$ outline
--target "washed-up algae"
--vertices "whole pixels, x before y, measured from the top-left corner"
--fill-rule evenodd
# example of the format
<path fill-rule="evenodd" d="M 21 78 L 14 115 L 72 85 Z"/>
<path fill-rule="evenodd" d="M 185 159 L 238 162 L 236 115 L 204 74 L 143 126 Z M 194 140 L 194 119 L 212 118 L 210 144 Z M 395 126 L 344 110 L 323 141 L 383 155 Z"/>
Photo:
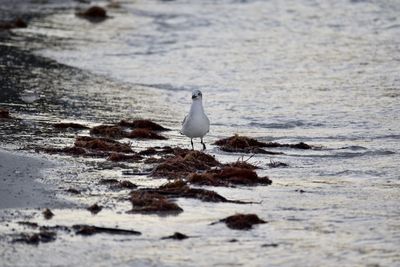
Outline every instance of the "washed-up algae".
<path fill-rule="evenodd" d="M 182 213 L 183 209 L 164 196 L 155 192 L 137 191 L 133 191 L 130 195 L 130 200 L 132 204 L 132 209 L 127 213 L 142 213 L 163 214 L 177 214 Z"/>
<path fill-rule="evenodd" d="M 169 129 L 162 126 L 150 120 L 143 119 L 139 119 L 137 120 L 130 121 L 128 120 L 122 120 L 118 123 L 119 125 L 124 127 L 135 128 L 148 129 L 154 131 L 169 131 Z"/>
<path fill-rule="evenodd" d="M 189 174 L 196 171 L 201 170 L 205 171 L 213 167 L 222 165 L 212 156 L 199 151 L 185 150 L 177 151 L 177 152 L 174 156 L 167 158 L 160 164 L 156 166 L 151 176 L 158 177 L 165 177 L 171 179 L 184 178 Z"/>
<path fill-rule="evenodd" d="M 171 198 L 189 198 L 196 199 L 207 202 L 224 202 L 240 204 L 249 204 L 252 202 L 247 202 L 235 200 L 229 200 L 224 197 L 213 191 L 199 188 L 190 188 L 184 180 L 179 179 L 168 183 L 157 188 L 147 188 L 141 189 L 136 192 L 141 192 L 154 194 Z"/>
<path fill-rule="evenodd" d="M 123 143 L 107 138 L 97 138 L 85 136 L 78 136 L 74 144 L 77 147 L 79 147 L 93 150 L 106 151 L 120 152 L 127 153 L 132 153 L 133 151 L 130 146 L 129 144 Z"/>
<path fill-rule="evenodd" d="M 100 227 L 91 225 L 87 225 L 81 224 L 83 225 L 74 225 L 71 227 L 75 230 L 75 234 L 87 236 L 103 233 L 107 234 L 124 235 L 141 235 L 141 232 L 140 232 L 133 230 L 120 229 L 116 228 Z"/>
<path fill-rule="evenodd" d="M 236 214 L 220 220 L 219 222 L 224 222 L 229 228 L 237 230 L 248 230 L 252 229 L 253 225 L 267 223 L 267 222 L 261 219 L 255 214 Z"/>
<path fill-rule="evenodd" d="M 259 177 L 255 171 L 251 169 L 246 168 L 232 167 L 226 166 L 221 169 L 212 170 L 202 173 L 191 173 L 186 180 L 192 184 L 200 185 L 217 186 L 247 185 L 245 186 L 269 185 L 273 182 L 267 177 Z"/>
<path fill-rule="evenodd" d="M 235 135 L 228 138 L 221 139 L 215 142 L 214 144 L 220 147 L 221 150 L 228 152 L 252 153 L 259 154 L 269 154 L 273 155 L 280 154 L 284 153 L 278 152 L 268 151 L 262 148 L 281 148 L 283 147 L 297 149 L 311 149 L 315 147 L 302 142 L 295 144 L 282 144 L 275 142 L 268 142 L 270 143 L 261 142 L 255 139 L 244 136 Z"/>

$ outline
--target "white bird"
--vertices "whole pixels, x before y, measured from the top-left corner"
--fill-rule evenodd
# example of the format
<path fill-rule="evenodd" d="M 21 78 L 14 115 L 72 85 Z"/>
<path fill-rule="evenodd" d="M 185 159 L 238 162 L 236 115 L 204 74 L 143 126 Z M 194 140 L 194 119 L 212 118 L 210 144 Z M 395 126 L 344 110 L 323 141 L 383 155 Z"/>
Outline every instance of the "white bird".
<path fill-rule="evenodd" d="M 209 132 L 210 121 L 204 112 L 202 101 L 202 93 L 198 90 L 194 90 L 192 93 L 192 104 L 188 115 L 186 115 L 182 123 L 182 128 L 181 133 L 190 138 L 191 140 L 192 149 L 194 149 L 193 142 L 193 138 L 201 138 L 201 143 L 204 151 L 206 147 L 203 141 L 203 137 Z"/>

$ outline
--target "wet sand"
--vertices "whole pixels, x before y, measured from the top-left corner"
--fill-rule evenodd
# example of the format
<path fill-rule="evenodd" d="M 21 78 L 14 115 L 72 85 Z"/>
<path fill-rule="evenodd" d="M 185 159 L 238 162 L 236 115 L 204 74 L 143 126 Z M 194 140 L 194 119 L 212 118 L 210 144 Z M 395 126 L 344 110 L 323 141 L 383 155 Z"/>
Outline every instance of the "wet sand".
<path fill-rule="evenodd" d="M 19 154 L 15 152 L 0 149 L 0 168 L 1 172 L 0 179 L 0 209 L 35 208 L 60 208 L 67 207 L 67 201 L 63 202 L 56 197 L 56 187 L 39 181 L 44 181 L 45 175 L 43 172 L 46 169 L 56 167 L 55 163 L 42 158 L 27 154 Z"/>

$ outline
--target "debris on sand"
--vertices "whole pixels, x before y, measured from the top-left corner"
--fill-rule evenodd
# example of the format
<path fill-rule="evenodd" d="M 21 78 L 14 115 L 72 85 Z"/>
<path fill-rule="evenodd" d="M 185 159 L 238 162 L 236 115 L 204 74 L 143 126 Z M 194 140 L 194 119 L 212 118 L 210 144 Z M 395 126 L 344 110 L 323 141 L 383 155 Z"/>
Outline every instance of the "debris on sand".
<path fill-rule="evenodd" d="M 261 219 L 255 214 L 237 214 L 230 216 L 219 221 L 220 222 L 224 222 L 229 228 L 239 230 L 250 230 L 254 224 L 262 224 L 267 223 L 267 222 Z M 216 223 L 211 223 L 214 224 Z"/>
<path fill-rule="evenodd" d="M 303 142 L 298 143 L 294 144 L 282 144 L 275 142 L 268 142 L 270 143 L 266 143 L 266 147 L 274 148 L 277 147 L 284 147 L 296 149 L 302 149 L 306 150 L 309 149 L 313 149 L 314 147 Z"/>
<path fill-rule="evenodd" d="M 77 195 L 82 193 L 78 190 L 74 188 L 70 188 L 64 191 L 66 191 L 66 192 Z"/>
<path fill-rule="evenodd" d="M 15 28 L 27 28 L 28 26 L 26 22 L 22 19 L 21 18 L 17 18 L 12 21 L 5 21 L 1 22 L 0 20 L 0 30 L 7 30 Z"/>
<path fill-rule="evenodd" d="M 285 163 L 277 161 L 272 161 L 271 159 L 270 163 L 266 164 L 271 168 L 287 167 L 289 166 L 289 165 Z"/>
<path fill-rule="evenodd" d="M 121 143 L 117 141 L 111 139 L 105 138 L 97 138 L 85 136 L 80 136 L 76 138 L 75 145 L 76 147 L 80 147 L 93 150 L 106 151 L 110 151 L 128 153 L 133 153 L 133 152 L 129 144 Z"/>
<path fill-rule="evenodd" d="M 129 132 L 124 130 L 122 125 L 101 125 L 93 127 L 90 131 L 90 135 L 101 136 L 115 139 L 119 139 L 124 137 L 129 138 L 151 139 L 166 140 L 167 138 L 158 134 L 151 129 L 147 128 L 136 128 Z"/>
<path fill-rule="evenodd" d="M 99 6 L 93 6 L 91 7 L 90 7 L 84 11 L 77 12 L 76 15 L 81 17 L 92 18 L 100 18 L 104 19 L 107 17 L 107 13 L 105 9 Z"/>
<path fill-rule="evenodd" d="M 222 165 L 212 156 L 199 151 L 185 150 L 181 150 L 175 154 L 175 156 L 168 158 L 154 169 L 152 175 L 156 177 L 177 178 L 182 178 L 186 177 L 190 173 L 195 172 L 199 170 L 207 170 L 213 167 Z"/>
<path fill-rule="evenodd" d="M 96 203 L 92 205 L 87 208 L 88 212 L 89 211 L 94 215 L 98 213 L 102 210 L 103 207 L 98 205 L 97 203 Z"/>
<path fill-rule="evenodd" d="M 5 119 L 11 118 L 10 117 L 9 110 L 2 108 L 0 108 L 0 118 Z"/>
<path fill-rule="evenodd" d="M 124 136 L 124 132 L 122 128 L 120 126 L 112 125 L 100 125 L 92 128 L 91 127 L 90 134 L 93 135 L 94 135 L 106 137 L 116 139 L 122 138 Z"/>
<path fill-rule="evenodd" d="M 221 139 L 215 142 L 214 144 L 219 146 L 223 146 L 241 149 L 243 149 L 251 147 L 264 147 L 265 145 L 266 144 L 255 139 L 244 136 L 240 136 L 236 134 L 234 136 L 227 138 Z"/>
<path fill-rule="evenodd" d="M 142 159 L 143 159 L 143 157 L 135 153 L 136 154 L 130 154 L 116 153 L 112 153 L 108 158 L 109 161 L 118 162 L 123 161 L 132 162 L 136 162 Z"/>
<path fill-rule="evenodd" d="M 133 191 L 130 195 L 130 200 L 133 206 L 133 208 L 127 213 L 147 213 L 170 214 L 178 214 L 184 210 L 176 204 L 172 202 L 165 197 L 157 193 L 153 192 Z"/>
<path fill-rule="evenodd" d="M 276 154 L 284 154 L 280 152 L 276 152 L 268 151 L 264 150 L 265 147 L 272 148 L 284 147 L 298 149 L 312 149 L 313 147 L 309 145 L 302 142 L 295 144 L 282 144 L 274 142 L 265 143 L 259 141 L 255 139 L 244 136 L 240 136 L 236 134 L 236 135 L 216 141 L 214 144 L 219 146 L 221 150 L 228 152 L 252 153 L 267 154 L 275 155 Z"/>
<path fill-rule="evenodd" d="M 47 220 L 51 219 L 54 215 L 54 214 L 50 209 L 46 208 L 42 213 L 45 219 Z"/>
<path fill-rule="evenodd" d="M 141 119 L 132 121 L 125 120 L 121 120 L 119 123 L 119 125 L 124 127 L 135 128 L 148 129 L 154 131 L 169 131 L 169 129 L 162 126 L 149 120 Z"/>
<path fill-rule="evenodd" d="M 174 234 L 170 236 L 163 237 L 160 239 L 167 239 L 182 240 L 189 238 L 187 235 L 177 232 L 174 233 Z"/>
<path fill-rule="evenodd" d="M 207 202 L 226 202 L 240 204 L 248 204 L 251 202 L 246 202 L 233 200 L 229 200 L 224 197 L 213 191 L 197 188 L 193 188 L 189 187 L 185 181 L 179 179 L 174 181 L 173 181 L 154 189 L 141 189 L 137 192 L 144 192 L 152 194 L 155 194 L 171 198 L 189 198 L 196 199 Z"/>
<path fill-rule="evenodd" d="M 260 168 L 256 166 L 245 161 L 237 161 L 237 162 L 226 164 L 225 165 L 225 166 L 230 167 L 234 167 L 238 168 L 254 170 L 254 169 L 258 169 Z"/>
<path fill-rule="evenodd" d="M 139 129 L 135 129 L 130 132 L 126 133 L 125 134 L 124 136 L 128 138 L 134 138 L 147 139 L 166 140 L 167 138 L 158 134 L 155 132 L 151 130 L 143 128 L 137 128 Z"/>
<path fill-rule="evenodd" d="M 36 228 L 40 226 L 37 224 L 37 223 L 25 221 L 21 221 L 17 222 L 18 224 L 26 226 L 33 228 Z"/>
<path fill-rule="evenodd" d="M 89 225 L 73 225 L 72 227 L 75 231 L 76 234 L 88 236 L 100 233 L 112 234 L 121 235 L 141 235 L 141 233 L 137 231 L 131 230 L 120 229 L 114 228 L 100 227 Z"/>
<path fill-rule="evenodd" d="M 119 181 L 116 179 L 102 179 L 99 181 L 99 185 L 100 184 L 110 185 L 112 189 L 133 189 L 137 188 L 137 185 L 136 185 L 131 182 L 126 180 L 120 181 Z"/>
<path fill-rule="evenodd" d="M 245 185 L 249 186 L 262 185 L 269 185 L 273 182 L 267 177 L 259 177 L 255 171 L 248 168 L 243 168 L 226 166 L 221 169 L 208 171 L 204 173 L 193 173 L 189 175 L 187 180 L 192 184 L 200 185 L 219 186 Z"/>
<path fill-rule="evenodd" d="M 46 231 L 43 230 L 38 233 L 29 234 L 25 233 L 22 233 L 19 238 L 13 240 L 13 242 L 20 242 L 28 244 L 38 245 L 40 242 L 45 243 L 50 242 L 56 240 L 56 236 L 57 236 L 56 232 Z"/>
<path fill-rule="evenodd" d="M 53 124 L 53 127 L 57 129 L 69 129 L 67 128 L 81 130 L 85 129 L 89 129 L 90 128 L 86 126 L 81 124 L 75 123 L 57 123 Z"/>

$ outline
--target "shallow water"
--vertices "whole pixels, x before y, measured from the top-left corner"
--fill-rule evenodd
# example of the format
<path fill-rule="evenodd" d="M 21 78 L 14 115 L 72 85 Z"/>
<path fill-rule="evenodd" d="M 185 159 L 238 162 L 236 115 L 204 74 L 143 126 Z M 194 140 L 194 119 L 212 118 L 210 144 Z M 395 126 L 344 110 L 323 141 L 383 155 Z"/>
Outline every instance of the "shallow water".
<path fill-rule="evenodd" d="M 84 210 L 57 210 L 52 224 L 90 223 L 139 230 L 144 234 L 139 237 L 115 237 L 104 235 L 85 238 L 62 235 L 54 243 L 44 244 L 31 250 L 22 245 L 2 250 L 6 265 L 29 264 L 31 257 L 44 265 L 53 263 L 67 253 L 64 264 L 110 265 L 199 266 L 221 265 L 226 266 L 299 266 L 368 265 L 395 266 L 399 264 L 400 226 L 399 193 L 400 131 L 399 105 L 400 89 L 400 26 L 398 1 L 275 1 L 179 1 L 123 1 L 121 9 L 110 9 L 110 19 L 96 24 L 75 17 L 72 12 L 61 12 L 32 22 L 32 26 L 18 32 L 18 36 L 28 36 L 37 41 L 22 45 L 35 49 L 36 53 L 82 70 L 100 75 L 81 83 L 78 90 L 75 81 L 52 94 L 54 107 L 39 114 L 22 109 L 20 117 L 44 130 L 47 123 L 61 119 L 77 120 L 92 125 L 128 117 L 151 118 L 174 130 L 166 134 L 170 140 L 157 142 L 132 141 L 136 149 L 156 145 L 175 145 L 189 147 L 189 141 L 178 133 L 181 121 L 190 106 L 190 91 L 197 88 L 203 91 L 205 108 L 212 124 L 210 133 L 206 139 L 208 151 L 222 161 L 233 161 L 242 155 L 230 155 L 209 144 L 216 139 L 237 133 L 254 137 L 264 141 L 297 142 L 303 141 L 322 148 L 308 151 L 281 149 L 286 155 L 273 156 L 256 156 L 249 160 L 263 168 L 258 174 L 267 175 L 273 180 L 272 186 L 252 188 L 212 188 L 228 198 L 263 202 L 250 205 L 216 204 L 181 199 L 177 201 L 185 211 L 177 217 L 165 217 L 124 214 L 130 207 L 129 202 L 117 201 L 128 192 L 104 194 L 104 189 L 95 185 L 101 177 L 121 177 L 142 185 L 157 185 L 162 182 L 141 176 L 127 175 L 120 169 L 105 170 L 93 163 L 92 172 L 83 172 L 75 181 L 59 182 L 61 187 L 68 187 L 70 183 L 84 189 L 85 197 L 66 197 L 80 203 L 91 204 L 97 201 L 107 207 L 95 217 Z M 248 232 L 230 230 L 221 224 L 208 225 L 235 212 L 253 212 L 269 222 Z M 21 143 L 64 144 L 72 142 L 73 133 L 57 134 L 54 138 L 33 140 L 28 137 Z M 177 231 L 194 237 L 180 242 L 159 239 Z M 272 160 L 286 162 L 290 167 L 271 169 L 266 166 Z M 67 161 L 88 163 L 86 159 L 59 158 Z M 32 220 L 41 222 L 41 214 L 31 215 Z M 44 88 L 47 99 L 52 88 Z M 20 128 L 31 128 L 21 123 Z M 56 134 L 48 129 L 47 135 Z"/>

